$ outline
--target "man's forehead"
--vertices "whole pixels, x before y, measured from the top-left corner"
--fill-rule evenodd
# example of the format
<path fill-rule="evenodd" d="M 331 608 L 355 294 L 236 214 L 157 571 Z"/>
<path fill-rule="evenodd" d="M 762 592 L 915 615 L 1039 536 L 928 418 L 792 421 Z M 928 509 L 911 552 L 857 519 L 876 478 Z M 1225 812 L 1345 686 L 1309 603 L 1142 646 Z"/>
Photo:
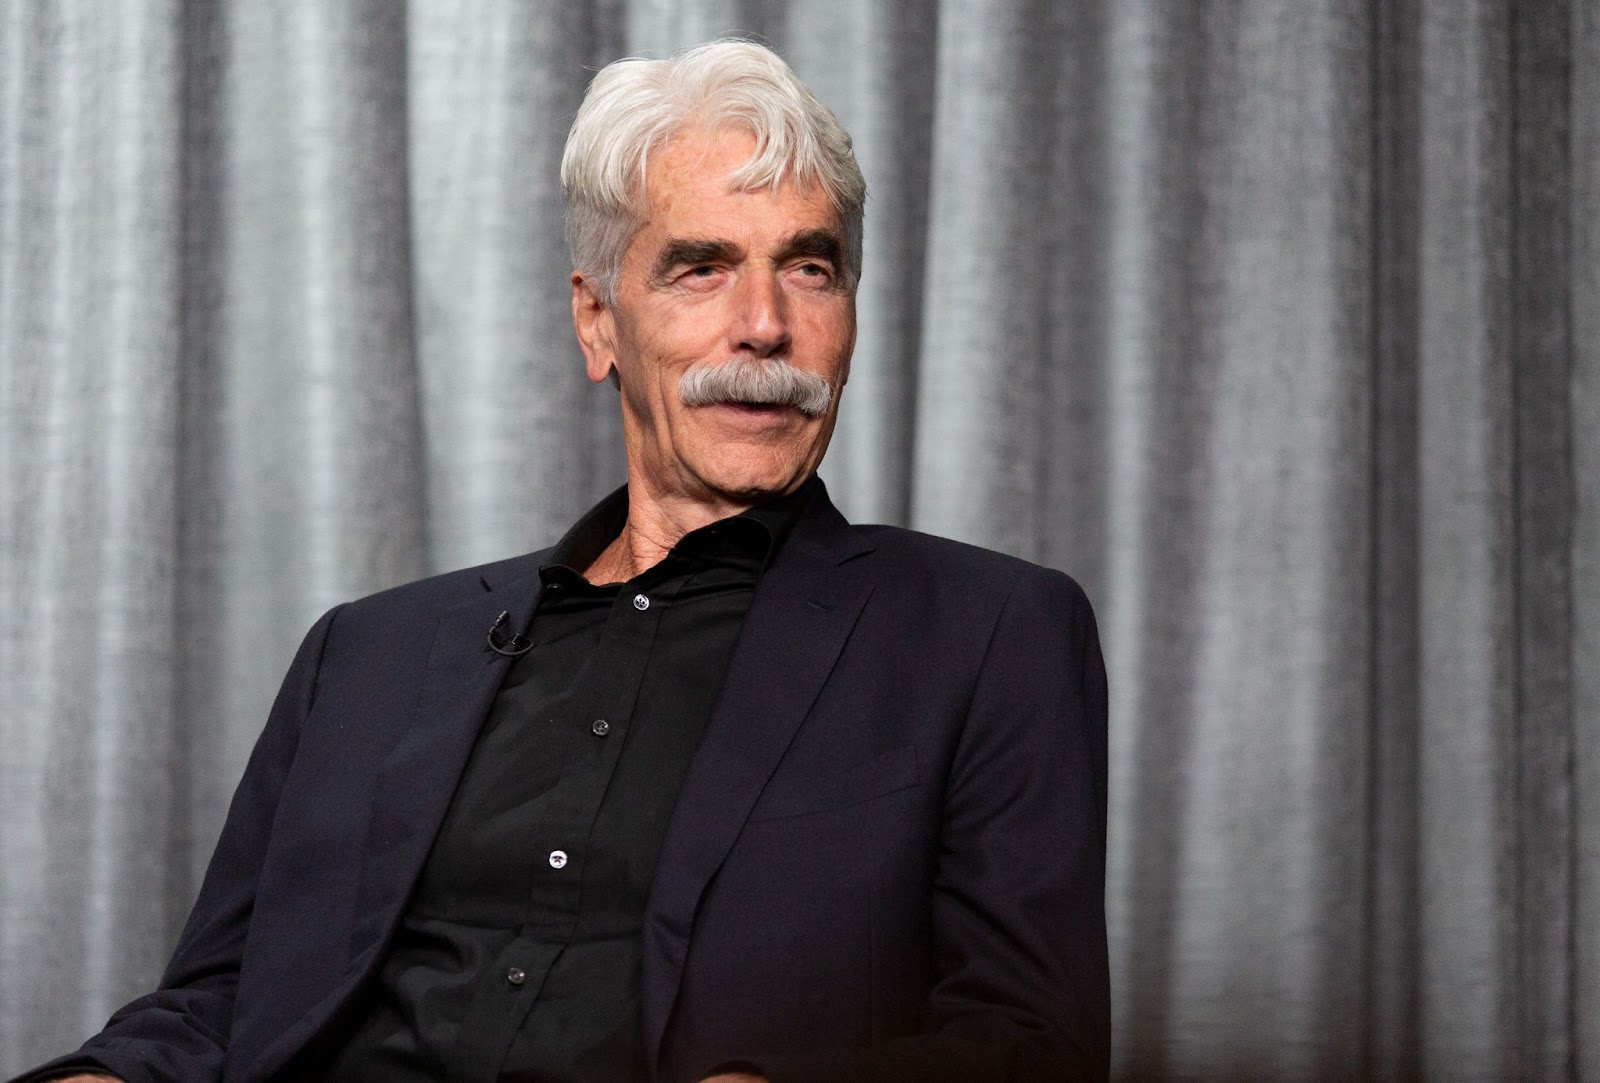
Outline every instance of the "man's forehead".
<path fill-rule="evenodd" d="M 741 197 L 768 198 L 790 197 L 832 210 L 831 202 L 821 184 L 814 181 L 801 186 L 790 175 L 775 184 L 768 180 L 745 180 L 739 174 L 757 158 L 760 149 L 754 134 L 744 128 L 725 126 L 717 129 L 689 128 L 671 136 L 647 158 L 642 203 L 649 218 L 672 209 L 686 196 L 695 200 L 738 202 Z"/>
<path fill-rule="evenodd" d="M 716 167 L 726 167 L 729 174 L 752 160 L 758 153 L 758 142 L 754 133 L 747 128 L 731 125 L 724 125 L 713 128 L 690 124 L 669 135 L 653 148 L 646 159 L 646 175 L 676 172 L 684 170 L 697 171 L 713 161 Z"/>

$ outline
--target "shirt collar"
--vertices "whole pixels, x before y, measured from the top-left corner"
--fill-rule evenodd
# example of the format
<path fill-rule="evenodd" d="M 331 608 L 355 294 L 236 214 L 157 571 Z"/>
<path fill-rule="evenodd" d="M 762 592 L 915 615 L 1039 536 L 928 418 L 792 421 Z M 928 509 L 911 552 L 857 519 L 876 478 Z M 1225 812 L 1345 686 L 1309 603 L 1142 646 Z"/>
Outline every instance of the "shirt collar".
<path fill-rule="evenodd" d="M 713 551 L 730 544 L 761 558 L 762 570 L 769 564 L 821 484 L 814 473 L 794 491 L 688 533 L 672 548 L 673 555 Z M 568 530 L 539 569 L 547 583 L 557 568 L 579 577 L 621 532 L 626 523 L 629 504 L 626 484 L 604 497 Z"/>

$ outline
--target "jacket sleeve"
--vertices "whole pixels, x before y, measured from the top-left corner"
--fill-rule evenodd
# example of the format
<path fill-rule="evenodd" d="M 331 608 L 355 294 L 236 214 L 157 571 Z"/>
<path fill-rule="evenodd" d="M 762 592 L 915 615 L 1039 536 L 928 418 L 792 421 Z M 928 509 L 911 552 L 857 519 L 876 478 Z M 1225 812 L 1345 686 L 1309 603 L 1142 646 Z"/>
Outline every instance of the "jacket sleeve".
<path fill-rule="evenodd" d="M 113 1015 L 104 1029 L 75 1052 L 20 1078 L 39 1079 L 65 1068 L 109 1071 L 130 1083 L 196 1083 L 221 1079 L 243 950 L 255 899 L 257 880 L 283 785 L 295 757 L 302 724 L 313 702 L 324 647 L 338 610 L 326 613 L 307 633 L 284 680 L 233 800 L 199 895 L 157 991 L 134 1000 Z"/>
<path fill-rule="evenodd" d="M 910 1080 L 1010 1081 L 1104 1079 L 1109 1075 L 1110 1009 L 1104 902 L 1107 788 L 1107 693 L 1105 673 L 1092 609 L 1075 581 L 1051 571 L 1012 588 L 988 645 L 946 788 L 932 916 L 937 977 L 927 1005 L 928 1032 L 858 1049 L 751 1058 L 736 1063 L 780 1083 Z"/>

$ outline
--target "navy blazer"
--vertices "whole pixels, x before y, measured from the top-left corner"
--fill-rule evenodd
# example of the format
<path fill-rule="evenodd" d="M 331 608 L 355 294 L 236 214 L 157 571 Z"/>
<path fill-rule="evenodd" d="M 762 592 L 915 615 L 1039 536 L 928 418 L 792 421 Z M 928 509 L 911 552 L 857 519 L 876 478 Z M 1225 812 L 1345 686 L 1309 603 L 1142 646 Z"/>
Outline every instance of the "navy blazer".
<path fill-rule="evenodd" d="M 656 1078 L 677 1083 L 739 1060 L 782 1080 L 1105 1078 L 1110 1022 L 1104 910 L 1106 691 L 1096 628 L 1087 599 L 1068 576 L 984 550 L 892 527 L 850 527 L 819 491 L 760 583 L 665 837 L 643 925 L 643 1024 Z M 379 966 L 510 660 L 486 649 L 485 633 L 501 610 L 525 630 L 539 601 L 541 552 L 396 588 L 331 610 L 310 631 L 294 660 L 240 784 L 197 902 L 159 990 L 126 1006 L 79 1053 L 130 1080 L 254 1081 L 311 1076 L 318 1042 Z"/>

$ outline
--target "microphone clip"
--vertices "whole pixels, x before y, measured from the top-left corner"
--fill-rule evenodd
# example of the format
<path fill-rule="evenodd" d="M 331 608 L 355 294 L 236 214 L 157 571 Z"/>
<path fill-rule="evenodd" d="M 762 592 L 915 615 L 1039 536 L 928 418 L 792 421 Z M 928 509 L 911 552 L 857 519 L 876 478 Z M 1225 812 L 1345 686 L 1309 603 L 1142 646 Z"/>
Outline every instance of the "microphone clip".
<path fill-rule="evenodd" d="M 502 611 L 489 629 L 486 636 L 488 647 L 496 653 L 508 657 L 518 657 L 530 651 L 533 645 L 531 641 L 520 634 L 514 633 L 508 637 L 501 634 L 499 630 L 509 621 L 509 611 Z"/>

